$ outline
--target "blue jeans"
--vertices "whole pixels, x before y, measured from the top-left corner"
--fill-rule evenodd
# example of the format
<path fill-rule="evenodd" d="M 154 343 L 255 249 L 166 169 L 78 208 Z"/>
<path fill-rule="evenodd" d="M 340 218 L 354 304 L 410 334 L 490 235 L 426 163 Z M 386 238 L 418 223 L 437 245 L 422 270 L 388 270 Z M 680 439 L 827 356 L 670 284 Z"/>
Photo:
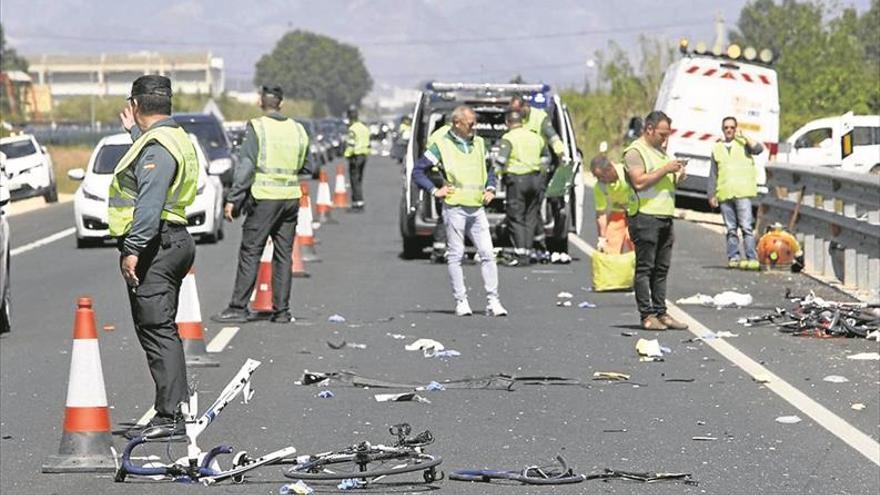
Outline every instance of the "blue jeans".
<path fill-rule="evenodd" d="M 750 198 L 734 198 L 720 203 L 721 212 L 726 228 L 726 234 L 727 256 L 729 260 L 737 260 L 741 259 L 738 230 L 742 231 L 745 259 L 752 260 L 757 260 L 756 243 L 753 230 L 754 224 L 752 209 L 752 203 Z"/>
<path fill-rule="evenodd" d="M 450 206 L 444 205 L 443 216 L 446 227 L 447 247 L 447 266 L 454 298 L 458 302 L 467 300 L 466 288 L 461 264 L 465 251 L 465 237 L 469 238 L 480 256 L 481 270 L 485 291 L 489 299 L 498 298 L 498 283 L 497 268 L 494 255 L 489 223 L 483 207 Z"/>

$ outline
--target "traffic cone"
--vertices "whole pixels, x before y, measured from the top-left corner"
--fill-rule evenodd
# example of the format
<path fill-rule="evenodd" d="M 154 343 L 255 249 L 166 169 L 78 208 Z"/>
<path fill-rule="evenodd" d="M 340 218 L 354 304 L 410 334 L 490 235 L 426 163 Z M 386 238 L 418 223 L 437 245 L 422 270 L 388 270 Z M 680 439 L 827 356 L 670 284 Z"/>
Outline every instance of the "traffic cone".
<path fill-rule="evenodd" d="M 335 224 L 339 223 L 335 219 L 331 217 L 331 211 L 333 207 L 329 185 L 326 173 L 322 168 L 319 178 L 319 183 L 316 201 L 316 209 L 318 217 L 318 221 L 322 224 Z"/>
<path fill-rule="evenodd" d="M 292 277 L 297 278 L 309 278 L 310 274 L 306 272 L 305 266 L 301 254 L 299 238 L 295 238 L 292 251 Z"/>
<path fill-rule="evenodd" d="M 346 182 L 343 165 L 337 165 L 336 174 L 333 203 L 334 208 L 348 208 L 349 204 L 348 199 L 348 194 L 346 186 Z"/>
<path fill-rule="evenodd" d="M 221 364 L 217 359 L 207 353 L 205 342 L 194 268 L 191 268 L 182 283 L 179 295 L 177 314 L 175 319 L 178 329 L 178 333 L 182 341 L 187 366 L 198 367 L 217 367 Z"/>
<path fill-rule="evenodd" d="M 58 454 L 47 457 L 42 466 L 42 473 L 91 472 L 115 472 L 115 466 L 110 428 L 110 418 L 105 389 L 94 313 L 91 298 L 82 296 L 77 302 L 73 335 L 73 342 L 62 437 Z"/>
<path fill-rule="evenodd" d="M 255 289 L 251 299 L 251 311 L 258 313 L 274 313 L 272 300 L 273 296 L 272 285 L 272 259 L 274 251 L 272 240 L 268 239 L 261 258 Z"/>
<path fill-rule="evenodd" d="M 295 242 L 298 240 L 300 244 L 300 253 L 304 262 L 320 262 L 321 260 L 316 251 L 315 246 L 315 240 L 313 228 L 308 185 L 304 183 L 301 186 L 303 193 L 300 199 L 300 203 L 297 222 Z"/>

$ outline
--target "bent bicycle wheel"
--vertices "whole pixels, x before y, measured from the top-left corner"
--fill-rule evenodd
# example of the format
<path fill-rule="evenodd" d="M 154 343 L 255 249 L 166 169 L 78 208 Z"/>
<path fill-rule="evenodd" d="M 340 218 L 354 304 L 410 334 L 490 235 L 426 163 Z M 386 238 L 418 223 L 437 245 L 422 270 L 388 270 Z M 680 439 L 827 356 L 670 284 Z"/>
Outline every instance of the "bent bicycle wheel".
<path fill-rule="evenodd" d="M 369 479 L 381 476 L 389 476 L 412 472 L 425 471 L 424 478 L 426 482 L 432 482 L 438 479 L 434 468 L 442 462 L 441 457 L 410 451 L 390 452 L 377 450 L 364 452 L 339 452 L 311 457 L 304 462 L 298 463 L 283 473 L 286 477 L 299 480 L 322 480 Z"/>
<path fill-rule="evenodd" d="M 586 479 L 585 475 L 579 474 L 565 475 L 549 477 L 527 476 L 519 472 L 494 470 L 460 470 L 451 472 L 448 476 L 450 480 L 472 482 L 479 482 L 490 483 L 494 480 L 498 480 L 513 481 L 533 485 L 556 485 L 580 483 Z"/>

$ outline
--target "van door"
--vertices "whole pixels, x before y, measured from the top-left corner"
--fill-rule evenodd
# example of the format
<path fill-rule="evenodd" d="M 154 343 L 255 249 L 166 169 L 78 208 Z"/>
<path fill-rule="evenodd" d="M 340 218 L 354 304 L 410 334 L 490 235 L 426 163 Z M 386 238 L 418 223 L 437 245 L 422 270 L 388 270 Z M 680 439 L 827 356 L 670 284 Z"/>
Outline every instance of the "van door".
<path fill-rule="evenodd" d="M 789 156 L 792 164 L 819 166 L 840 166 L 839 160 L 834 159 L 837 149 L 837 143 L 834 137 L 834 132 L 832 127 L 828 126 L 822 126 L 807 130 L 795 139 L 792 150 Z"/>

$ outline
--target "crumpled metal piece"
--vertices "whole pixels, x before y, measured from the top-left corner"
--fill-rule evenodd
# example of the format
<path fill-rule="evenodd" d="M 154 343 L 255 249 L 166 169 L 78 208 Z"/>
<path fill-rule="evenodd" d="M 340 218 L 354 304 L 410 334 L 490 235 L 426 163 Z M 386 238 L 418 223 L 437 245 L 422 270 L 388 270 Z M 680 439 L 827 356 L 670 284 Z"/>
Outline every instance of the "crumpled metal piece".
<path fill-rule="evenodd" d="M 516 376 L 499 373 L 480 377 L 469 377 L 458 379 L 439 381 L 446 389 L 473 389 L 514 391 L 516 385 L 542 385 L 575 386 L 585 388 L 591 388 L 590 384 L 585 384 L 576 379 L 557 376 Z M 312 372 L 305 370 L 301 379 L 294 383 L 301 385 L 310 385 L 327 386 L 333 383 L 339 385 L 367 388 L 384 388 L 417 390 L 424 387 L 424 382 L 395 382 L 365 377 L 356 374 L 345 370 L 330 372 Z"/>

